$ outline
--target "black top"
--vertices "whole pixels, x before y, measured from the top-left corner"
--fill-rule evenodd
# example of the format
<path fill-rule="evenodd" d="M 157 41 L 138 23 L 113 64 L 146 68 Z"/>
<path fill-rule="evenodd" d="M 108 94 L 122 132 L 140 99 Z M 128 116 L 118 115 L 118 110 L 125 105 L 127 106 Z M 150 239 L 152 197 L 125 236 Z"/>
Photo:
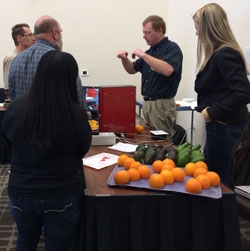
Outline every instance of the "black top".
<path fill-rule="evenodd" d="M 197 101 L 198 106 L 195 108 L 200 113 L 204 108 L 209 106 L 208 110 L 209 117 L 214 121 L 219 121 L 230 124 L 241 125 L 245 124 L 249 119 L 249 113 L 246 105 L 250 102 L 250 84 L 246 74 L 244 63 L 239 53 L 231 48 L 226 47 L 215 52 L 204 69 L 197 74 L 195 84 L 195 90 L 198 94 Z"/>
<path fill-rule="evenodd" d="M 9 194 L 16 197 L 43 199 L 58 197 L 72 194 L 77 191 L 79 191 L 83 182 L 82 159 L 84 155 L 88 152 L 91 142 L 91 130 L 87 118 L 86 111 L 80 107 L 76 106 L 74 110 L 75 114 L 79 120 L 78 135 L 78 139 L 75 143 L 75 150 L 64 152 L 60 151 L 54 152 L 42 152 L 30 142 L 24 139 L 20 131 L 20 126 L 18 118 L 18 112 L 22 98 L 18 98 L 12 102 L 6 111 L 2 123 L 2 130 L 6 139 L 11 144 L 11 166 L 9 180 Z"/>
<path fill-rule="evenodd" d="M 181 50 L 177 44 L 171 41 L 166 37 L 156 45 L 151 47 L 144 53 L 146 53 L 156 58 L 161 59 L 165 61 L 171 65 L 174 69 L 174 73 L 168 77 L 160 74 L 156 72 L 142 59 L 138 59 L 134 62 L 134 66 L 135 70 L 142 72 L 141 87 L 141 93 L 143 96 L 154 97 L 159 97 L 166 98 L 175 96 L 181 79 L 182 69 L 182 64 L 183 56 Z"/>

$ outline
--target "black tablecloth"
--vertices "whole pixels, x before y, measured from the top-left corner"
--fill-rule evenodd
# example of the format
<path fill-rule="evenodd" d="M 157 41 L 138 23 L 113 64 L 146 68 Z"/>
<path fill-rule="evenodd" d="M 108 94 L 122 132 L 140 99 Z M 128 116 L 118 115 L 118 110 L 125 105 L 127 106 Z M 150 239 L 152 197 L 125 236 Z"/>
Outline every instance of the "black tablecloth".
<path fill-rule="evenodd" d="M 109 196 L 105 197 L 93 196 L 86 196 L 85 203 L 84 216 L 82 220 L 82 228 L 80 235 L 79 246 L 74 250 L 99 251 L 187 251 L 240 251 L 241 247 L 240 234 L 235 197 L 233 193 L 223 194 L 222 199 L 213 199 L 204 197 L 181 194 L 137 196 Z"/>

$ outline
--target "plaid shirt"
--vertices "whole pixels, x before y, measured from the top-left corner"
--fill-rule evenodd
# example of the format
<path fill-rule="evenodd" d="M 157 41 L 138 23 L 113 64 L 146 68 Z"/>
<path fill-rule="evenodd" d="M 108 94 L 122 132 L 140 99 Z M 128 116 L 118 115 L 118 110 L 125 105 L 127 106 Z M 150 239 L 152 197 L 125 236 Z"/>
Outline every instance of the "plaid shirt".
<path fill-rule="evenodd" d="M 24 94 L 28 90 L 32 83 L 32 81 L 36 71 L 36 69 L 41 58 L 46 52 L 56 49 L 53 44 L 45 40 L 37 39 L 34 45 L 23 51 L 16 56 L 11 65 L 9 75 L 9 95 L 12 100 L 17 97 Z M 77 87 L 79 103 L 84 104 L 84 94 L 81 81 L 79 77 L 77 79 Z"/>

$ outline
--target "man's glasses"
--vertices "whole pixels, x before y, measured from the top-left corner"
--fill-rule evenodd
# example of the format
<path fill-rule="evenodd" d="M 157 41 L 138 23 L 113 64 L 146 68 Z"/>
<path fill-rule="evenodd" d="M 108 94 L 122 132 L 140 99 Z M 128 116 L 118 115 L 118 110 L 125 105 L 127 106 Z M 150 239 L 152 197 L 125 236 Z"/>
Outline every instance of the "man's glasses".
<path fill-rule="evenodd" d="M 35 35 L 32 33 L 28 34 L 20 35 L 24 37 L 26 36 L 33 37 Z"/>

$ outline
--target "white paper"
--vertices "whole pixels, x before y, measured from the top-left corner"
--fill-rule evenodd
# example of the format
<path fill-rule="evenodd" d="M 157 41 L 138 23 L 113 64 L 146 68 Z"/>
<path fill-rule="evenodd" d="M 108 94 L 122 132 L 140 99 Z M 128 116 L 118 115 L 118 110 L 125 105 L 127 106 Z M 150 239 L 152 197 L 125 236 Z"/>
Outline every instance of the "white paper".
<path fill-rule="evenodd" d="M 103 152 L 105 153 L 102 153 L 85 158 L 83 158 L 83 164 L 87 166 L 91 167 L 98 170 L 103 168 L 117 163 L 118 159 L 119 156 L 113 154 L 107 153 Z"/>
<path fill-rule="evenodd" d="M 123 152 L 131 153 L 135 152 L 136 149 L 138 145 L 131 144 L 127 143 L 118 142 L 118 143 L 112 146 L 108 147 L 109 149 L 114 150 L 115 150 Z"/>
<path fill-rule="evenodd" d="M 234 191 L 238 194 L 250 199 L 250 185 L 243 185 L 241 186 L 235 186 L 235 187 Z"/>
<path fill-rule="evenodd" d="M 197 101 L 196 100 L 191 102 L 186 102 L 182 100 L 178 101 L 180 100 L 176 101 L 176 104 L 178 104 L 182 107 L 191 107 L 191 109 L 194 109 L 197 105 Z"/>
<path fill-rule="evenodd" d="M 154 130 L 150 131 L 153 135 L 167 135 L 168 133 L 162 130 Z"/>

